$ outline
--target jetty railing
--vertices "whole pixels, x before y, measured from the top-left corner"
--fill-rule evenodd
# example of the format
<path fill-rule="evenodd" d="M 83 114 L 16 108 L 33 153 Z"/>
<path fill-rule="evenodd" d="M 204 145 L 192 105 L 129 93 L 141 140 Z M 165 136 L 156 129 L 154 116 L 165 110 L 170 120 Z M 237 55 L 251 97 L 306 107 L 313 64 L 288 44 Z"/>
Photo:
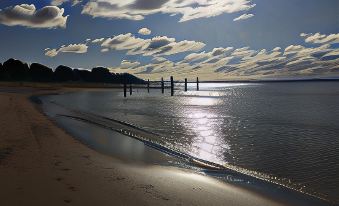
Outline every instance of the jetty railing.
<path fill-rule="evenodd" d="M 199 91 L 199 79 L 197 76 L 196 81 L 190 82 L 185 77 L 184 81 L 174 81 L 174 80 L 173 76 L 171 76 L 169 81 L 165 81 L 163 77 L 162 77 L 160 81 L 151 81 L 148 79 L 145 84 L 138 84 L 140 85 L 136 88 L 147 88 L 147 92 L 150 93 L 151 89 L 161 89 L 161 93 L 164 94 L 165 92 L 165 88 L 169 88 L 171 96 L 174 96 L 175 88 L 176 83 L 177 85 L 181 85 L 184 84 L 184 91 L 187 92 L 188 90 L 188 84 L 191 83 L 196 83 L 196 91 Z M 133 93 L 133 88 L 132 84 L 128 83 L 126 82 L 128 81 L 124 81 L 123 85 L 124 95 L 125 99 L 127 96 L 127 92 L 128 86 L 129 84 L 129 92 L 131 96 Z M 169 86 L 165 86 L 165 84 L 169 84 Z"/>

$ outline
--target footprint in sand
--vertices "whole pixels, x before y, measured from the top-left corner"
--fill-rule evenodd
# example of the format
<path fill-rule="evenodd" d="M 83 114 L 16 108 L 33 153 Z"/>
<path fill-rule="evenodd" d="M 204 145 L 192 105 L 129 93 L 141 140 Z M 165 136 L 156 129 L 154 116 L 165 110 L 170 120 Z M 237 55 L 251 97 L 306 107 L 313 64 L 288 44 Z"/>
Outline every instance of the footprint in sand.
<path fill-rule="evenodd" d="M 110 176 L 105 176 L 104 178 L 109 180 L 110 181 L 122 181 L 126 179 L 125 177 L 115 177 L 115 179 L 113 175 L 108 175 Z"/>
<path fill-rule="evenodd" d="M 62 181 L 64 179 L 61 177 L 57 177 L 56 180 L 58 181 Z"/>
<path fill-rule="evenodd" d="M 82 155 L 81 157 L 85 158 L 86 159 L 90 161 L 86 163 L 87 166 L 92 164 L 91 160 L 90 159 L 90 155 Z"/>
<path fill-rule="evenodd" d="M 4 159 L 8 156 L 13 152 L 13 149 L 8 147 L 3 149 L 0 148 L 0 160 L 3 159 Z"/>
<path fill-rule="evenodd" d="M 68 189 L 72 191 L 77 191 L 77 189 L 73 186 L 69 186 Z"/>
<path fill-rule="evenodd" d="M 62 162 L 60 161 L 58 161 L 54 163 L 55 166 L 59 166 Z"/>
<path fill-rule="evenodd" d="M 114 168 L 110 167 L 103 167 L 103 169 L 110 170 L 114 170 Z"/>
<path fill-rule="evenodd" d="M 83 158 L 90 159 L 90 156 L 88 155 L 82 155 Z"/>
<path fill-rule="evenodd" d="M 73 201 L 70 199 L 65 199 L 64 202 L 67 203 L 71 203 Z"/>
<path fill-rule="evenodd" d="M 170 200 L 170 199 L 159 193 L 152 184 L 148 184 L 150 185 L 139 185 L 135 187 L 138 188 L 143 189 L 145 194 L 149 194 L 156 198 L 161 199 L 166 201 Z M 134 188 L 133 186 L 132 191 Z"/>

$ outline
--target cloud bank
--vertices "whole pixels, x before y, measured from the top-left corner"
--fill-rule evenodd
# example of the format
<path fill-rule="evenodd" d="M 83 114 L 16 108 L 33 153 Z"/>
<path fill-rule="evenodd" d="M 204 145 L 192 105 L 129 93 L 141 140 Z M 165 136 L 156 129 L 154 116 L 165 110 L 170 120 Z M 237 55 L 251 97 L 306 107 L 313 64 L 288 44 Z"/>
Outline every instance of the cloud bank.
<path fill-rule="evenodd" d="M 181 60 L 174 61 L 161 57 L 161 59 L 155 58 L 151 62 L 135 67 L 129 71 L 143 78 L 159 78 L 163 76 L 169 76 L 173 75 L 177 78 L 187 77 L 188 78 L 194 78 L 199 75 L 205 79 L 235 80 L 247 79 L 264 79 L 287 78 L 323 77 L 332 76 L 336 74 L 339 76 L 339 49 L 331 46 L 329 43 L 335 42 L 333 39 L 334 34 L 330 34 L 317 39 L 313 41 L 321 45 L 314 47 L 308 47 L 300 45 L 290 45 L 285 48 L 276 47 L 270 50 L 263 49 L 259 50 L 253 50 L 248 47 L 236 48 L 228 47 L 224 48 L 220 47 L 207 51 L 203 51 L 199 53 L 191 53 L 187 55 Z"/>
<path fill-rule="evenodd" d="M 201 42 L 191 41 L 186 40 L 177 42 L 174 38 L 170 38 L 166 36 L 159 36 L 149 39 L 138 38 L 129 33 L 126 34 L 121 34 L 104 40 L 101 45 L 104 49 L 117 50 L 122 50 L 127 51 L 126 54 L 129 55 L 157 56 L 171 55 L 186 52 L 193 51 L 197 51 L 205 47 L 205 44 Z"/>
<path fill-rule="evenodd" d="M 0 11 L 0 23 L 9 26 L 23 26 L 33 28 L 56 28 L 58 27 L 65 28 L 66 26 L 68 16 L 63 16 L 64 12 L 64 9 L 61 9 L 55 6 L 48 6 L 44 7 L 39 10 L 32 4 L 31 5 L 25 4 L 20 4 L 22 5 L 17 5 L 13 7 L 8 7 Z"/>
<path fill-rule="evenodd" d="M 201 51 L 205 44 L 200 42 L 185 40 L 181 41 L 165 36 L 158 36 L 151 38 L 138 38 L 130 33 L 113 36 L 110 38 L 101 38 L 93 40 L 91 44 L 99 44 L 101 48 L 101 52 L 118 51 L 125 51 L 126 56 L 119 66 L 109 69 L 115 72 L 129 72 L 144 78 L 159 78 L 165 76 L 169 76 L 193 78 L 197 76 L 201 76 L 205 79 L 236 80 L 260 79 L 310 77 L 324 77 L 339 74 L 339 49 L 333 46 L 332 43 L 336 42 L 335 34 L 323 35 L 314 35 L 312 34 L 302 35 L 305 39 L 312 37 L 310 42 L 314 42 L 317 46 L 289 45 L 284 48 L 276 47 L 269 50 L 265 49 L 254 50 L 249 47 L 234 48 L 232 47 L 220 47 L 214 48 L 208 51 Z M 87 44 L 72 44 L 58 49 L 46 49 L 46 56 L 52 57 L 57 55 L 61 52 L 83 53 L 87 52 Z M 130 61 L 128 55 L 136 55 L 142 61 Z M 175 55 L 185 53 L 185 56 L 179 58 Z M 173 56 L 177 58 L 170 58 Z"/>
<path fill-rule="evenodd" d="M 304 38 L 306 43 L 321 44 L 325 44 L 323 43 L 330 44 L 339 43 L 339 33 L 335 34 L 333 34 L 327 35 L 318 33 L 312 34 L 301 33 L 300 36 Z"/>
<path fill-rule="evenodd" d="M 170 14 L 171 16 L 180 15 L 181 17 L 179 21 L 183 22 L 201 18 L 205 18 L 217 16 L 227 13 L 233 13 L 250 10 L 256 5 L 249 0 L 174 0 L 123 0 L 125 1 L 117 0 L 91 0 L 86 3 L 81 13 L 95 17 L 99 17 L 119 19 L 142 20 L 147 16 L 157 13 Z"/>

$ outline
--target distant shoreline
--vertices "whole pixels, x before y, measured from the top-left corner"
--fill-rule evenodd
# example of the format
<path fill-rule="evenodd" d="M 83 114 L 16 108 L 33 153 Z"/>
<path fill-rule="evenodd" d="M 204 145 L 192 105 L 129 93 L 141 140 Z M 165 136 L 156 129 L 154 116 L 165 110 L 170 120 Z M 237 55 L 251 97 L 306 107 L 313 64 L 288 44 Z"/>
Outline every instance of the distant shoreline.
<path fill-rule="evenodd" d="M 0 81 L 0 86 L 17 87 L 22 87 L 45 88 L 123 88 L 123 84 L 104 83 L 72 82 L 32 82 L 22 81 L 24 82 L 16 81 Z M 299 79 L 295 80 L 294 78 L 290 80 L 213 80 L 199 81 L 199 83 L 294 83 L 315 82 L 339 82 L 339 79 Z M 136 86 L 135 88 L 146 87 L 146 84 L 132 84 Z M 197 83 L 192 81 L 187 82 L 190 83 Z M 162 82 L 160 81 L 151 81 L 154 82 Z M 182 81 L 174 81 L 177 82 L 184 82 Z M 152 85 L 150 88 L 154 88 Z M 163 82 L 168 82 L 167 80 Z"/>
<path fill-rule="evenodd" d="M 292 79 L 290 80 L 236 80 L 232 81 L 222 80 L 201 81 L 199 82 L 202 83 L 274 83 L 291 82 L 339 82 L 339 79 Z M 191 82 L 189 83 L 193 83 L 195 82 Z"/>

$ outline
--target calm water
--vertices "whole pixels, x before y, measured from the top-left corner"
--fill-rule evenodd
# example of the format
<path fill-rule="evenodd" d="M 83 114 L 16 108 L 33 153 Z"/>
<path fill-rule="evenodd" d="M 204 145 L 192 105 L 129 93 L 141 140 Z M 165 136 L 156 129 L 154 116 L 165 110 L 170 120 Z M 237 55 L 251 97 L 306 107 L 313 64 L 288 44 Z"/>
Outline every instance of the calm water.
<path fill-rule="evenodd" d="M 201 84 L 200 91 L 191 91 L 187 92 L 177 91 L 173 98 L 168 94 L 162 95 L 159 90 L 153 90 L 148 95 L 144 89 L 135 90 L 133 96 L 124 99 L 121 92 L 111 90 L 83 92 L 47 97 L 52 100 L 69 108 L 85 111 L 131 123 L 148 131 L 158 133 L 168 146 L 173 147 L 199 158 L 224 165 L 240 172 L 283 184 L 290 187 L 320 196 L 334 202 L 339 202 L 339 84 L 334 82 L 315 82 L 311 83 L 278 83 L 256 84 Z M 193 84 L 189 89 L 194 90 Z"/>

